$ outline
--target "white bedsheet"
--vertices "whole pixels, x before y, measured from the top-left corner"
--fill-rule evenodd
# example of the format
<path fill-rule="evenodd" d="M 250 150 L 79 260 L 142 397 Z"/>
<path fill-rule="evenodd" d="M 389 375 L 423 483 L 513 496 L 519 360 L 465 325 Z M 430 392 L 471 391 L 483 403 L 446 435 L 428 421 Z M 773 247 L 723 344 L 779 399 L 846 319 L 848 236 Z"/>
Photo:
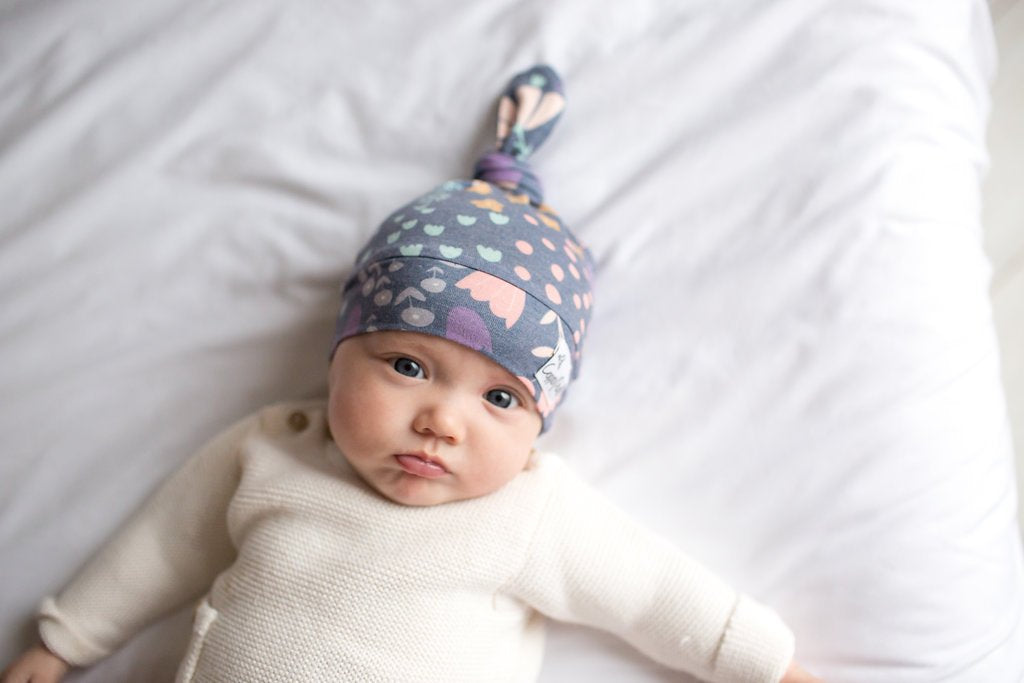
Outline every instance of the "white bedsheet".
<path fill-rule="evenodd" d="M 270 401 L 321 394 L 337 294 L 355 249 L 392 208 L 449 177 L 463 177 L 491 138 L 496 95 L 513 73 L 540 60 L 554 65 L 565 78 L 569 104 L 561 123 L 534 161 L 552 203 L 600 261 L 597 307 L 581 376 L 543 446 L 561 451 L 607 494 L 747 592 L 775 607 L 797 632 L 799 659 L 832 682 L 1019 681 L 1024 677 L 1024 586 L 1009 444 L 979 231 L 979 185 L 993 48 L 984 1 L 805 0 L 594 3 L 582 0 L 367 2 L 34 0 L 0 3 L 0 658 L 6 660 L 32 640 L 31 614 L 43 595 L 58 588 L 161 478 L 226 423 Z M 543 681 L 687 681 L 652 664 L 601 633 L 556 625 L 549 636 Z M 74 681 L 168 681 L 184 646 L 190 614 L 183 609 Z"/>

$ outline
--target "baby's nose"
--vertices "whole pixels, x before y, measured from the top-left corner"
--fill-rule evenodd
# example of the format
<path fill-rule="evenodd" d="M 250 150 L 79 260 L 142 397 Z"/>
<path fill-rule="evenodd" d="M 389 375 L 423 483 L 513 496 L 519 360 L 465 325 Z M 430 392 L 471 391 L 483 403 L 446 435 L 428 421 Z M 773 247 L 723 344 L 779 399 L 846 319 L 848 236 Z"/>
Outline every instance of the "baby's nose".
<path fill-rule="evenodd" d="M 460 443 L 465 437 L 465 421 L 458 406 L 453 401 L 441 399 L 425 404 L 417 413 L 413 423 L 413 428 L 417 433 L 443 440 L 451 444 Z"/>

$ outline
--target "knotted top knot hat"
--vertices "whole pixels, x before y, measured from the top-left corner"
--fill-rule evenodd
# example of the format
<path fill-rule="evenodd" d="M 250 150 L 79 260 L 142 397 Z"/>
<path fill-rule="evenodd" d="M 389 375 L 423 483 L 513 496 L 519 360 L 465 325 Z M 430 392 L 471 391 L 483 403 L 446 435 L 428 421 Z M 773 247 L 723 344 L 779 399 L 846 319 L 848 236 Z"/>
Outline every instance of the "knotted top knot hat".
<path fill-rule="evenodd" d="M 496 148 L 484 154 L 476 163 L 472 180 L 450 180 L 392 212 L 357 256 L 354 275 L 344 285 L 332 350 L 348 337 L 376 331 L 410 331 L 440 336 L 482 353 L 518 377 L 536 401 L 545 432 L 571 381 L 577 378 L 592 305 L 593 259 L 552 209 L 543 202 L 542 185 L 526 160 L 545 141 L 566 106 L 562 81 L 550 66 L 538 65 L 514 77 L 499 99 Z"/>

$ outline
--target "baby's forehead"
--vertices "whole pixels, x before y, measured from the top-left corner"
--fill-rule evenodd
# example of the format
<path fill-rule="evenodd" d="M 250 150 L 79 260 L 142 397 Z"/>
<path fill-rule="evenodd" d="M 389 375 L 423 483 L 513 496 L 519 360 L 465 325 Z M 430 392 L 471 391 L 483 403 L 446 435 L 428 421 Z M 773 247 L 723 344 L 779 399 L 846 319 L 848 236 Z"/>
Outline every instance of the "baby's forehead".
<path fill-rule="evenodd" d="M 470 368 L 484 368 L 510 375 L 508 371 L 497 362 L 478 351 L 458 342 L 435 335 L 403 330 L 377 330 L 356 336 L 372 349 L 417 352 L 429 355 L 432 359 L 440 361 L 448 360 L 459 366 Z"/>
<path fill-rule="evenodd" d="M 461 349 L 461 345 L 435 335 L 400 329 L 398 330 L 376 330 L 362 333 L 353 337 L 365 345 L 376 348 L 383 347 L 397 347 L 417 349 L 431 351 L 456 353 Z"/>

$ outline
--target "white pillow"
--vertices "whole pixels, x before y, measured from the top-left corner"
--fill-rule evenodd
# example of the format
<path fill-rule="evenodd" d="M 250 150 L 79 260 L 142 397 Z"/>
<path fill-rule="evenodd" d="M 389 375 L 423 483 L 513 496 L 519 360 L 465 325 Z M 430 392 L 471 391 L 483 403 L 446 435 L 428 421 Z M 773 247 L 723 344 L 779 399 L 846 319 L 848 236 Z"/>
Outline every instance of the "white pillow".
<path fill-rule="evenodd" d="M 540 60 L 556 66 L 566 81 L 569 105 L 561 123 L 534 161 L 551 202 L 600 260 L 596 310 L 581 377 L 544 442 L 627 509 L 747 592 L 775 607 L 797 632 L 799 659 L 833 682 L 1014 681 L 1024 676 L 1021 557 L 1008 443 L 978 230 L 978 184 L 993 46 L 982 0 L 915 6 L 866 0 L 591 3 L 569 0 L 466 4 L 441 0 L 423 8 L 388 3 L 70 2 L 20 6 L 0 23 L 1 60 L 0 271 L 0 432 L 6 441 L 0 471 L 1 648 L 5 660 L 31 640 L 30 616 L 41 596 L 58 588 L 161 478 L 228 422 L 271 401 L 321 394 L 337 292 L 356 248 L 392 208 L 447 178 L 465 175 L 492 137 L 495 97 L 512 73 Z M 678 680 L 607 636 L 559 625 L 551 630 L 543 681 Z M 78 678 L 82 681 L 170 679 L 188 631 L 184 610 Z"/>

